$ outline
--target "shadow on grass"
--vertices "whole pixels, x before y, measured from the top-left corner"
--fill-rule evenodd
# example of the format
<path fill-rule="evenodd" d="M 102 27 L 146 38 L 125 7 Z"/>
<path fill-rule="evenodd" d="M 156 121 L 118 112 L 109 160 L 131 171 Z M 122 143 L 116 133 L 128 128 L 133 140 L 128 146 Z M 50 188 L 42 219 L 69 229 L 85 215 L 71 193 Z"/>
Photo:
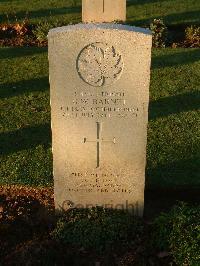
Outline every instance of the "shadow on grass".
<path fill-rule="evenodd" d="M 41 77 L 43 78 L 39 78 L 27 80 L 23 80 L 18 82 L 2 84 L 0 86 L 1 97 L 0 98 L 7 98 L 19 95 L 36 91 L 44 91 L 48 89 L 49 89 L 49 82 L 48 77 Z"/>
<path fill-rule="evenodd" d="M 199 10 L 195 10 L 197 11 L 192 11 L 180 13 L 176 13 L 170 14 L 166 16 L 163 17 L 164 21 L 167 23 L 171 23 L 171 21 L 182 22 L 183 18 L 185 22 L 185 20 L 187 20 L 187 24 L 190 23 L 200 23 L 200 21 Z"/>
<path fill-rule="evenodd" d="M 11 12 L 8 14 L 10 20 L 15 20 L 15 18 L 19 19 L 17 20 L 24 19 L 27 17 L 29 18 L 27 19 L 38 18 L 47 17 L 57 15 L 71 14 L 80 13 L 81 11 L 81 6 L 79 5 L 75 6 L 65 7 L 56 8 L 42 9 L 40 9 L 28 12 L 28 15 L 26 11 L 16 12 Z M 1 14 L 3 15 L 0 15 L 0 21 L 7 21 L 7 18 L 5 14 Z"/>
<path fill-rule="evenodd" d="M 150 102 L 150 104 L 149 111 L 150 115 L 149 119 L 152 120 L 157 119 L 155 118 L 165 117 L 172 114 L 176 114 L 178 113 L 190 111 L 194 111 L 199 109 L 200 97 L 200 91 L 194 91 L 190 93 L 181 94 L 179 95 L 162 98 L 158 100 Z"/>
<path fill-rule="evenodd" d="M 10 48 L 1 48 L 0 51 L 0 59 L 11 59 L 19 57 L 30 56 L 34 55 L 35 54 L 42 54 L 47 52 L 47 48 L 29 47 L 22 47 L 24 48 L 18 47 L 14 47 Z"/>
<path fill-rule="evenodd" d="M 176 188 L 174 189 L 172 185 L 171 187 L 167 188 L 163 188 L 157 187 L 155 188 L 145 189 L 145 199 L 144 214 L 145 218 L 152 219 L 158 215 L 161 213 L 159 212 L 165 212 L 170 210 L 178 201 L 182 201 L 186 202 L 190 204 L 200 204 L 199 189 L 199 187 L 182 187 Z"/>
<path fill-rule="evenodd" d="M 10 132 L 0 134 L 0 149 L 2 154 L 5 155 L 11 154 L 18 151 L 30 149 L 34 148 L 39 145 L 43 145 L 44 147 L 49 148 L 51 145 L 51 128 L 50 124 L 43 124 L 41 125 L 37 125 L 32 127 L 28 127 L 20 129 Z"/>
<path fill-rule="evenodd" d="M 137 5 L 142 5 L 147 3 L 148 4 L 154 3 L 155 2 L 159 2 L 161 5 L 160 0 L 128 0 L 126 1 L 127 3 L 126 2 L 127 7 L 129 7 Z"/>
<path fill-rule="evenodd" d="M 177 161 L 167 163 L 167 162 L 162 164 L 158 164 L 158 166 L 154 168 L 148 167 L 148 161 L 147 164 L 147 173 L 146 184 L 148 189 L 157 188 L 162 188 L 173 187 L 174 189 L 179 188 L 191 188 L 199 187 L 200 189 L 200 174 L 199 170 L 200 158 L 199 154 L 191 154 L 188 150 L 188 154 L 184 156 L 187 158 L 188 156 L 188 159 L 181 159 Z M 198 145 L 197 142 L 196 145 Z"/>
<path fill-rule="evenodd" d="M 174 52 L 170 54 L 158 56 L 152 58 L 152 69 L 177 66 L 186 64 L 190 64 L 196 62 L 200 60 L 200 49 L 187 49 L 183 52 L 179 52 L 175 53 Z"/>
<path fill-rule="evenodd" d="M 133 16 L 127 18 L 127 23 L 130 25 L 147 26 L 151 25 L 150 24 L 155 18 L 160 19 L 160 18 L 163 19 L 165 24 L 184 24 L 188 25 L 195 24 L 199 25 L 200 23 L 200 19 L 199 12 L 198 10 L 196 11 L 192 11 L 180 13 L 175 13 L 164 16 L 161 15 L 159 16 L 150 17 L 145 19 L 137 20 L 135 16 L 134 18 Z"/>

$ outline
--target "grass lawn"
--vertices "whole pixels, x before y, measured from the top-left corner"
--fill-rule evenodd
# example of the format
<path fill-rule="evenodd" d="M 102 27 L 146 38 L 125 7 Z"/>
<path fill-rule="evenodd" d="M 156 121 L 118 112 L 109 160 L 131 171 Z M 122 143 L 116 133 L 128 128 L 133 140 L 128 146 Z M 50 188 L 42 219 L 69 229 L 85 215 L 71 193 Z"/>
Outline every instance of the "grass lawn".
<path fill-rule="evenodd" d="M 64 23 L 68 24 L 69 22 L 76 23 L 81 21 L 81 0 L 33 0 L 29 1 L 19 0 L 0 0 L 0 22 L 7 22 L 8 20 L 5 14 L 8 14 L 8 16 L 11 21 L 15 20 L 15 15 L 18 20 L 23 20 L 28 11 L 28 17 L 31 23 L 36 23 L 39 21 L 55 20 L 56 19 Z M 200 24 L 200 18 L 199 14 L 200 10 L 200 1 L 194 0 L 127 0 L 127 16 L 128 22 L 132 23 L 136 25 L 149 25 L 149 21 L 154 18 L 158 18 L 162 17 L 167 25 L 178 24 Z"/>
<path fill-rule="evenodd" d="M 198 166 L 200 162 L 199 152 L 200 146 L 198 130 L 199 129 L 200 115 L 198 108 L 200 97 L 200 49 L 158 49 L 153 51 L 151 86 L 150 119 L 148 133 L 147 178 L 147 184 L 148 188 L 163 187 L 195 187 L 200 186 L 200 176 Z M 47 48 L 27 48 L 0 48 L 0 68 L 1 122 L 0 149 L 2 153 L 0 171 L 0 184 L 24 184 L 36 186 L 47 186 L 53 184 L 52 171 L 49 94 Z"/>

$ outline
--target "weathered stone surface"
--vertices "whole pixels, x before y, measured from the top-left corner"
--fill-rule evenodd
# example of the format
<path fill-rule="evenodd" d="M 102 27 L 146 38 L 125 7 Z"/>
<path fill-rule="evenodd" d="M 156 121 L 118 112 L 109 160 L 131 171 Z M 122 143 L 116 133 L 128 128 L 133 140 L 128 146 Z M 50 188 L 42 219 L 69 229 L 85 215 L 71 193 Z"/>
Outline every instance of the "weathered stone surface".
<path fill-rule="evenodd" d="M 125 21 L 126 19 L 126 0 L 82 0 L 82 18 L 83 22 L 106 22 L 121 21 Z"/>
<path fill-rule="evenodd" d="M 150 68 L 151 52 L 151 35 L 149 31 L 128 26 L 112 24 L 80 24 L 73 26 L 68 26 L 54 29 L 49 32 L 49 52 L 50 74 L 52 121 L 53 149 L 55 196 L 56 209 L 66 209 L 70 207 L 86 207 L 97 205 L 108 207 L 133 209 L 138 214 L 142 214 L 143 209 L 144 195 L 146 149 L 148 114 Z"/>

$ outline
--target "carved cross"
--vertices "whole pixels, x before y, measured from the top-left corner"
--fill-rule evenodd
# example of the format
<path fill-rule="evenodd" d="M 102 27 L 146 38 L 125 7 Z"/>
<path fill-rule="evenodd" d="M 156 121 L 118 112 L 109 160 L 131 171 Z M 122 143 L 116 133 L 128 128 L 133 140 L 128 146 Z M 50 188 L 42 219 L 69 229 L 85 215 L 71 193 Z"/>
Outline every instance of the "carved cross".
<path fill-rule="evenodd" d="M 96 168 L 99 168 L 100 166 L 100 159 L 101 147 L 102 143 L 107 142 L 111 143 L 116 144 L 116 140 L 115 137 L 111 140 L 104 140 L 102 137 L 102 123 L 98 122 L 96 122 L 97 128 L 97 139 L 95 140 L 87 140 L 87 138 L 84 138 L 84 143 L 89 142 L 91 142 L 96 143 L 97 147 L 97 164 Z"/>

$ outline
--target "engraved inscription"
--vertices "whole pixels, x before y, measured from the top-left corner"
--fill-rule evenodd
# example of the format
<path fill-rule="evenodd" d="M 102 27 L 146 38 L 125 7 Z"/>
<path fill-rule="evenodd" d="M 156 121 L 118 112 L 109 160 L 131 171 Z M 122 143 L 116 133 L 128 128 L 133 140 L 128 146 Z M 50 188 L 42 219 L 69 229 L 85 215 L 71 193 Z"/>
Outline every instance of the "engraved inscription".
<path fill-rule="evenodd" d="M 106 173 L 84 172 L 86 173 L 80 172 L 74 172 L 70 174 L 71 181 L 72 179 L 73 181 L 73 185 L 67 187 L 68 192 L 87 192 L 87 193 L 91 192 L 100 193 L 104 192 L 115 193 L 123 193 L 128 194 L 132 193 L 133 190 L 135 186 L 134 184 L 131 185 L 120 177 L 118 174 Z"/>
<path fill-rule="evenodd" d="M 138 105 L 134 105 L 129 103 L 129 98 L 124 91 L 118 92 L 106 92 L 102 91 L 94 92 L 80 92 L 74 91 L 74 96 L 70 104 L 70 101 L 67 106 L 61 106 L 60 108 L 62 112 L 62 116 L 68 118 L 79 118 L 98 119 L 103 118 L 107 119 L 117 117 L 122 119 L 131 118 L 137 118 L 140 112 Z"/>
<path fill-rule="evenodd" d="M 98 87 L 109 85 L 119 79 L 122 73 L 123 69 L 123 60 L 121 55 L 114 47 L 104 43 L 96 42 L 89 45 L 82 49 L 77 59 L 77 71 L 81 79 L 90 85 Z"/>

